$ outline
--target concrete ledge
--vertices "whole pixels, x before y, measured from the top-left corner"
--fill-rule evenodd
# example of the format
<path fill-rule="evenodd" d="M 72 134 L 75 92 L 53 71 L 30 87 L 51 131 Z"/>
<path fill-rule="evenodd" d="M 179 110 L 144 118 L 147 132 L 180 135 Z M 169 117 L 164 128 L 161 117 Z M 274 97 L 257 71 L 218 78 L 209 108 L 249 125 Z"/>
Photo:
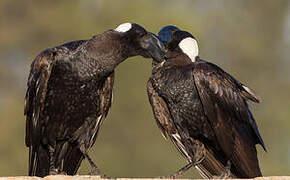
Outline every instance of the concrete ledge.
<path fill-rule="evenodd" d="M 39 180 L 43 179 L 41 180 L 108 180 L 106 179 L 101 178 L 98 176 L 77 176 L 79 175 L 73 176 L 56 175 L 54 176 L 47 176 L 43 178 L 35 177 L 24 176 L 8 177 L 0 177 L 0 180 Z M 256 180 L 290 180 L 290 176 L 272 176 L 268 177 L 263 177 L 253 178 Z M 150 178 L 116 178 L 113 180 L 166 180 L 168 179 Z M 191 180 L 189 179 L 181 179 L 184 180 Z M 178 180 L 177 178 L 176 180 Z"/>

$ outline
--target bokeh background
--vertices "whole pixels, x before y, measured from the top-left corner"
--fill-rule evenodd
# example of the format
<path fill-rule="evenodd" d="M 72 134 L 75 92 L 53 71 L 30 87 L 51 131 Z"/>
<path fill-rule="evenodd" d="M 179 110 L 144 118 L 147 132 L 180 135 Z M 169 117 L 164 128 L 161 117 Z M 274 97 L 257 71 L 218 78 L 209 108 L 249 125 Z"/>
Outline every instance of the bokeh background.
<path fill-rule="evenodd" d="M 261 134 L 268 149 L 266 154 L 261 147 L 257 147 L 260 161 L 260 165 L 264 175 L 290 175 L 290 52 L 290 1 L 284 0 L 271 0 L 257 1 L 245 0 L 193 1 L 185 0 L 181 1 L 167 0 L 85 0 L 63 1 L 56 0 L 44 1 L 20 0 L 0 0 L 0 176 L 27 175 L 28 153 L 24 143 L 25 118 L 23 114 L 24 97 L 30 64 L 36 55 L 44 49 L 74 40 L 87 39 L 96 34 L 115 27 L 119 24 L 125 22 L 135 22 L 141 24 L 149 31 L 156 32 L 162 27 L 169 24 L 176 25 L 194 34 L 199 42 L 201 57 L 217 64 L 241 81 L 255 90 L 262 100 L 260 104 L 250 104 L 260 129 Z M 135 57 L 127 60 L 116 69 L 116 77 L 114 93 L 114 102 L 108 117 L 104 123 L 97 140 L 90 154 L 101 168 L 103 172 L 111 176 L 124 177 L 153 177 L 167 175 L 175 171 L 186 163 L 171 143 L 163 139 L 153 117 L 148 101 L 146 90 L 146 83 L 151 72 L 151 60 Z M 89 165 L 85 160 L 78 173 L 87 174 L 90 169 Z M 199 177 L 194 169 L 186 173 L 183 177 Z"/>

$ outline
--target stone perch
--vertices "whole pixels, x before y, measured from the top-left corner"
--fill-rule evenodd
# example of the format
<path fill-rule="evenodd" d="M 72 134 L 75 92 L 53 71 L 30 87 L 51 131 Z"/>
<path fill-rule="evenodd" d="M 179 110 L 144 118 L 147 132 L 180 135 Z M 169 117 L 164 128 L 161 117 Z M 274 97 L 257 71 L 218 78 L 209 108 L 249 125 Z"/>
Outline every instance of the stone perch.
<path fill-rule="evenodd" d="M 47 176 L 43 178 L 35 177 L 24 176 L 6 177 L 0 177 L 0 180 L 42 180 L 40 179 L 47 180 L 107 180 L 109 179 L 104 179 L 97 176 L 78 176 L 80 175 L 73 176 L 55 175 L 53 176 Z M 268 177 L 259 177 L 253 179 L 257 180 L 290 180 L 290 176 L 272 176 Z M 113 180 L 167 180 L 169 179 L 151 178 L 116 178 Z M 180 179 L 181 180 L 192 180 L 190 179 Z M 176 180 L 180 180 L 178 179 L 176 179 Z"/>

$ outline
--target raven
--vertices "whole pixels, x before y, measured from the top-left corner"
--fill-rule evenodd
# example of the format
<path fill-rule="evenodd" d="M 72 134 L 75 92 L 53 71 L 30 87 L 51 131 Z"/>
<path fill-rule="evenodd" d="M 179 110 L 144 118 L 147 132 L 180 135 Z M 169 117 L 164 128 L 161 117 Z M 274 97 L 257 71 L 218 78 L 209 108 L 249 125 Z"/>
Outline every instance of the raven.
<path fill-rule="evenodd" d="M 164 53 L 162 44 L 154 34 L 146 31 L 143 27 L 134 23 L 123 23 L 113 30 L 109 30 L 95 36 L 88 40 L 75 41 L 52 48 L 47 49 L 40 53 L 32 63 L 27 85 L 28 86 L 25 98 L 26 132 L 26 146 L 29 147 L 29 175 L 42 177 L 51 174 L 55 174 L 64 173 L 70 175 L 75 175 L 83 159 L 87 158 L 93 169 L 94 174 L 100 174 L 99 169 L 89 156 L 88 151 L 94 144 L 100 127 L 108 113 L 112 103 L 112 98 L 114 79 L 114 70 L 119 63 L 132 56 L 140 55 L 146 58 L 153 58 L 157 59 L 163 57 Z"/>
<path fill-rule="evenodd" d="M 198 55 L 199 51 L 196 39 L 188 32 L 179 30 L 178 28 L 171 27 L 167 29 L 169 33 L 159 33 L 160 40 L 164 41 L 168 50 L 165 55 L 165 60 L 161 62 L 155 62 L 152 73 L 147 85 L 147 89 L 150 103 L 158 126 L 161 130 L 163 135 L 170 138 L 181 153 L 189 162 L 186 166 L 182 168 L 176 173 L 172 177 L 178 176 L 194 165 L 204 177 L 209 178 L 216 176 L 228 176 L 242 178 L 249 178 L 262 176 L 258 162 L 257 153 L 255 145 L 260 144 L 266 150 L 264 143 L 260 135 L 257 125 L 249 108 L 247 101 L 259 102 L 259 100 L 252 90 L 240 82 L 217 66 L 204 60 L 200 59 Z M 209 155 L 213 155 L 212 162 L 218 162 L 213 165 L 203 163 Z M 228 171 L 223 174 L 218 174 L 217 169 L 221 169 L 220 165 L 224 166 Z"/>

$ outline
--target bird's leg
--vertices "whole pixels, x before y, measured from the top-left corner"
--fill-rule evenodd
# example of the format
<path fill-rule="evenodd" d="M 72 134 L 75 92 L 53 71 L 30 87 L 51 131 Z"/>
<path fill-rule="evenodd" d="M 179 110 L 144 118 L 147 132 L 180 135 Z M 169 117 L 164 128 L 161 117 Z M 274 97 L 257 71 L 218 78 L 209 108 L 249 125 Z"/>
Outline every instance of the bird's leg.
<path fill-rule="evenodd" d="M 101 174 L 100 170 L 90 157 L 87 153 L 83 153 L 85 157 L 88 161 L 91 167 L 92 167 L 91 174 L 92 175 L 101 175 Z"/>
<path fill-rule="evenodd" d="M 92 169 L 90 174 L 92 175 L 101 176 L 101 174 L 100 170 L 97 166 L 93 161 L 89 155 L 88 156 L 87 149 L 84 145 L 81 145 L 79 149 L 82 153 L 83 155 L 88 161 Z"/>
<path fill-rule="evenodd" d="M 63 175 L 67 175 L 67 174 L 63 169 L 64 164 L 64 160 L 63 158 L 60 164 L 59 171 L 59 173 L 57 174 Z"/>
<path fill-rule="evenodd" d="M 204 159 L 204 156 L 203 158 L 197 161 L 193 162 L 192 161 L 190 162 L 186 165 L 180 169 L 175 173 L 169 176 L 169 178 L 175 179 L 176 178 L 182 175 L 183 174 L 193 166 L 195 166 L 201 163 Z"/>
<path fill-rule="evenodd" d="M 53 147 L 51 146 L 47 147 L 49 148 L 49 163 L 50 161 L 49 166 L 49 173 L 50 175 L 54 175 L 58 174 L 58 169 L 55 168 L 54 159 L 54 151 L 55 151 Z"/>
<path fill-rule="evenodd" d="M 191 162 L 189 163 L 183 167 L 173 174 L 168 177 L 174 179 L 182 175 L 183 174 L 195 164 L 192 162 Z"/>
<path fill-rule="evenodd" d="M 227 162 L 227 165 L 225 167 L 225 171 L 219 176 L 215 176 L 212 178 L 219 179 L 226 179 L 234 177 L 233 176 L 230 170 L 231 168 L 231 163 L 229 159 Z"/>
<path fill-rule="evenodd" d="M 89 153 L 83 153 L 85 157 L 88 161 L 90 164 L 92 168 L 92 169 L 90 174 L 92 175 L 99 176 L 102 178 L 111 179 L 115 179 L 104 174 L 101 174 L 100 170 L 97 166 L 93 161 L 89 155 L 87 154 Z"/>
<path fill-rule="evenodd" d="M 175 173 L 168 177 L 172 178 L 176 178 L 182 175 L 183 174 L 189 169 L 193 166 L 195 166 L 199 164 L 205 159 L 204 154 L 204 145 L 198 141 L 194 141 L 192 145 L 192 146 L 194 150 L 194 158 L 190 159 L 190 162 L 186 165 L 180 169 Z"/>

